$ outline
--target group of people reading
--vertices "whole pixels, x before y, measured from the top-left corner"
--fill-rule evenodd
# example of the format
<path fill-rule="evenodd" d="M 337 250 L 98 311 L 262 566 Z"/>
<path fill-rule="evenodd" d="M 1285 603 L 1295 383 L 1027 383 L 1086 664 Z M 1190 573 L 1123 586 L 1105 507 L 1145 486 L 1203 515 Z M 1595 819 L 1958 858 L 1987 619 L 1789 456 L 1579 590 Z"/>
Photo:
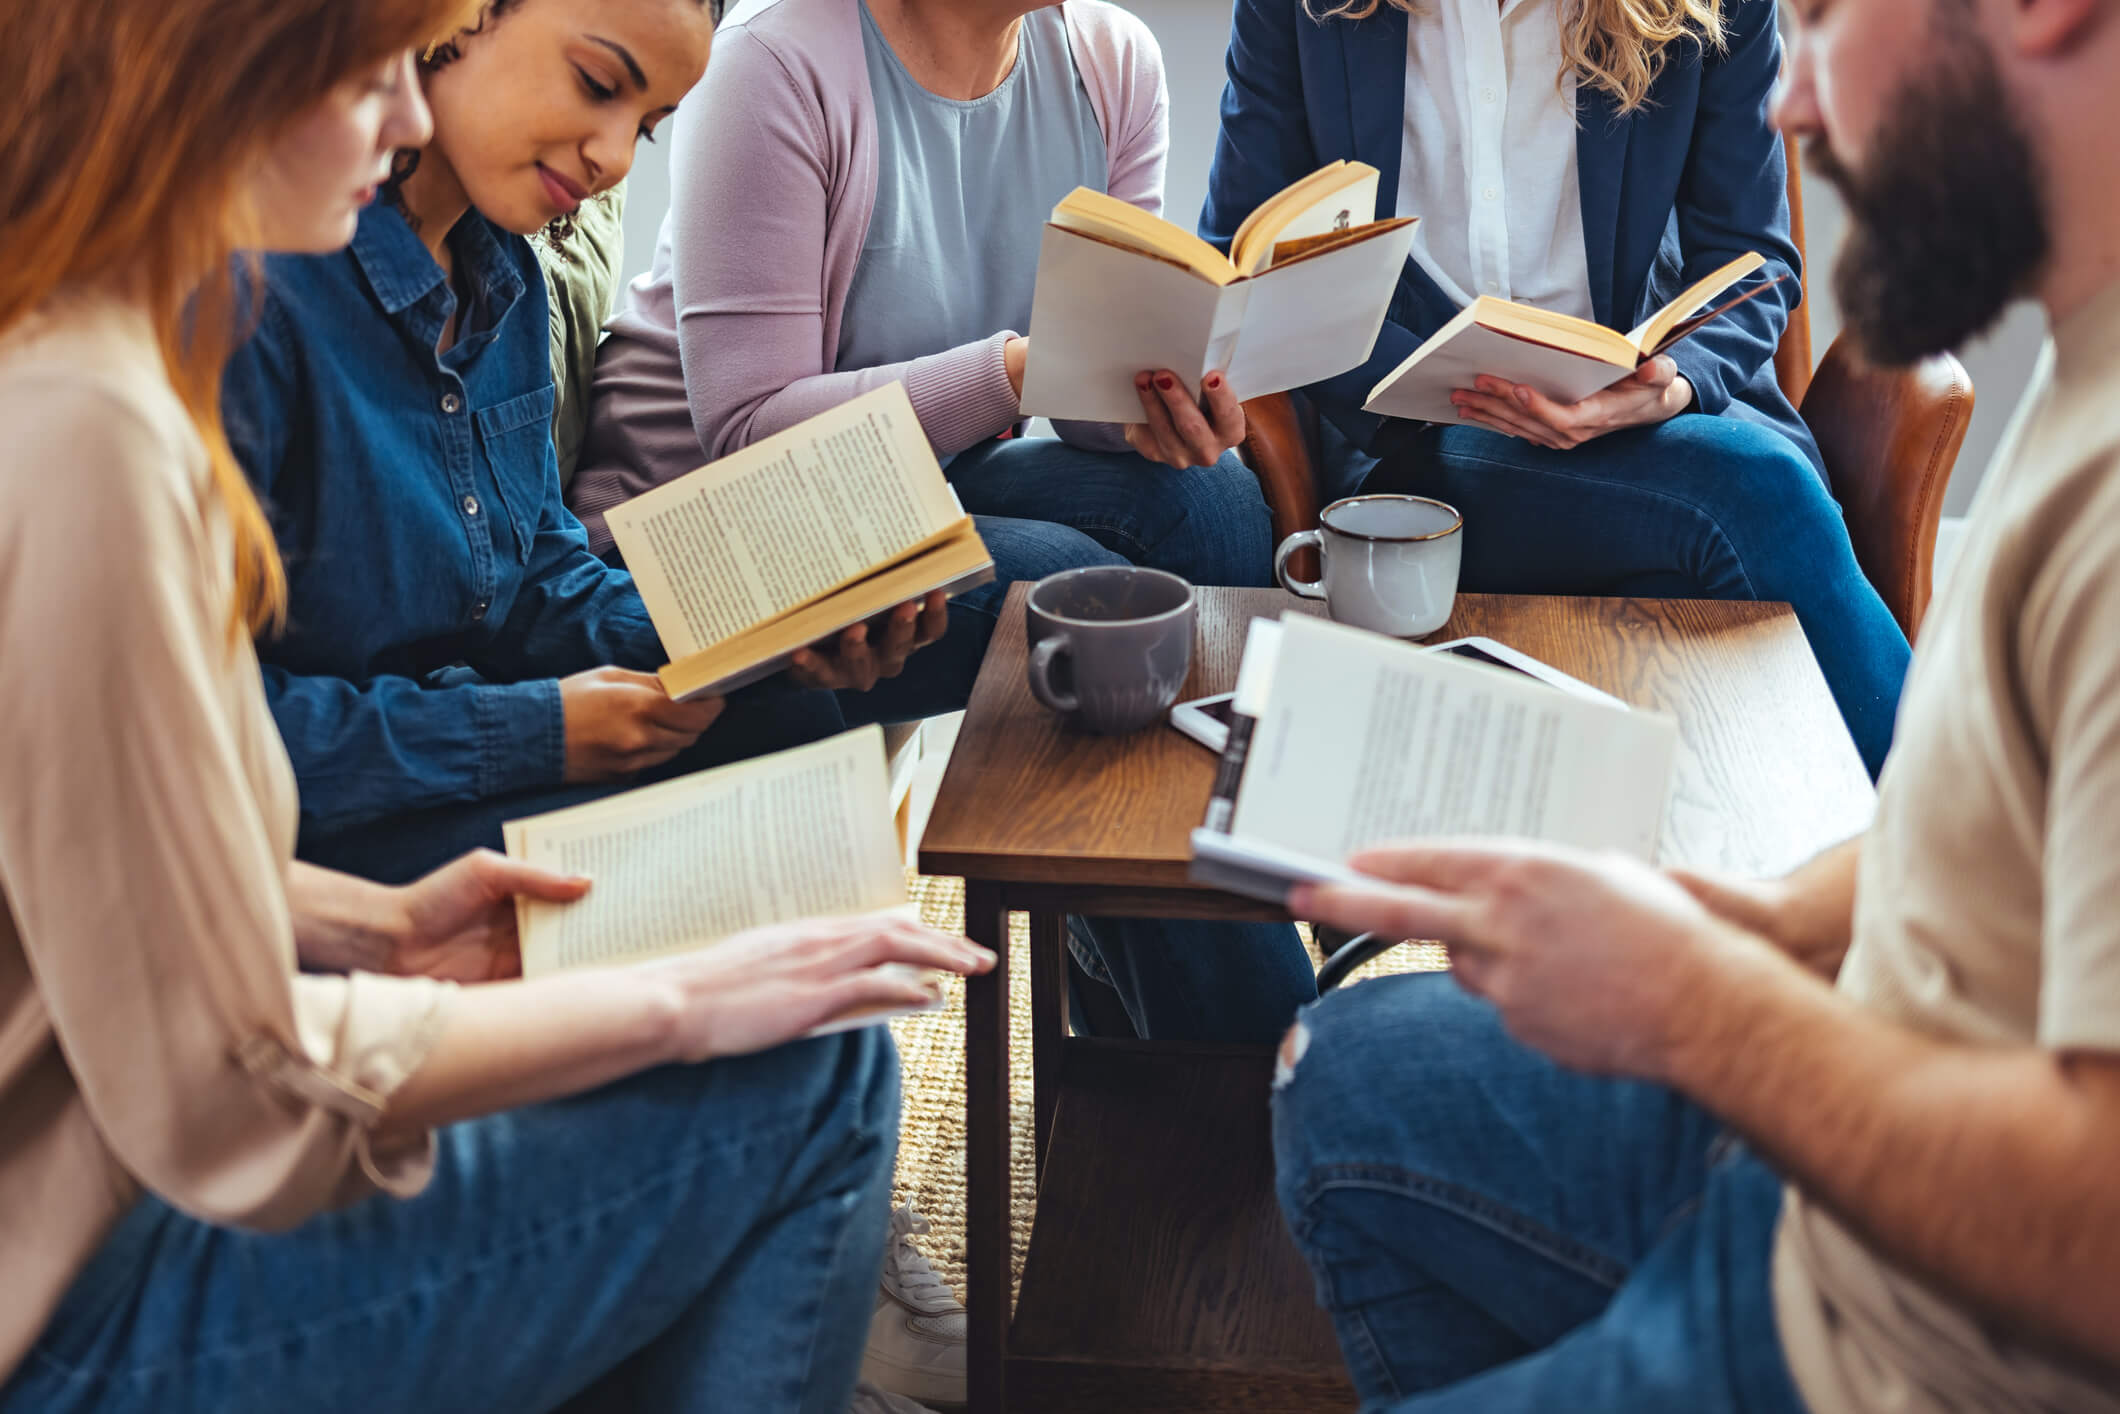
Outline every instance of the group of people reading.
<path fill-rule="evenodd" d="M 913 970 L 980 972 L 985 952 L 892 915 L 793 921 L 645 965 L 524 981 L 515 975 L 516 899 L 567 903 L 595 886 L 499 856 L 502 823 L 838 733 L 962 708 L 1012 581 L 1127 562 L 1222 586 L 1270 584 L 1273 544 L 1233 390 L 1141 369 L 1139 421 L 1025 435 L 1020 406 L 1043 213 L 1078 186 L 1161 211 L 1170 106 L 1155 39 L 1107 0 L 742 0 L 719 26 L 699 0 L 0 0 L 0 66 L 15 114 L 0 160 L 0 649 L 10 670 L 0 772 L 0 1411 L 331 1409 L 847 1409 L 875 1322 L 908 1314 L 941 1355 L 897 1384 L 961 1399 L 963 1318 L 916 1259 L 890 1198 L 899 1076 L 886 1030 L 811 1034 L 851 1009 L 926 1001 Z M 1353 861 L 1375 884 L 1298 889 L 1294 916 L 1451 942 L 1456 974 L 1367 983 L 1323 1001 L 1294 925 L 1071 918 L 1075 987 L 1111 991 L 1140 1037 L 1281 1045 L 1273 1103 L 1282 1202 L 1368 1409 L 2120 1410 L 2120 1202 L 2101 1178 L 2120 1149 L 2120 572 L 2119 169 L 2066 134 L 2120 116 L 2120 5 L 2101 0 L 1797 0 L 1787 46 L 1766 0 L 1240 0 L 1201 234 L 1221 244 L 1264 198 L 1335 158 L 1381 171 L 1380 213 L 1423 218 L 1370 361 L 1313 388 L 1335 491 L 1413 491 L 1463 510 L 1465 590 L 1789 601 L 1881 797 L 1872 834 L 1771 885 L 1703 878 L 1511 843 L 1384 843 Z M 992 585 L 902 605 L 725 698 L 675 702 L 652 673 L 664 651 L 603 519 L 631 497 L 896 381 L 996 563 Z M 1951 347 L 2021 293 L 2047 302 L 2055 346 L 1916 659 L 1856 560 L 1817 447 L 1776 381 L 1772 355 L 1803 286 L 1789 223 L 1781 126 L 1814 136 L 1852 211 L 1842 306 L 1868 348 L 1904 359 Z M 1605 391 L 1568 406 L 1493 376 L 1461 391 L 1449 426 L 1365 414 L 1365 390 L 1481 293 L 1621 325 L 1747 250 L 1772 286 Z M 645 141 L 670 141 L 673 197 L 653 262 L 608 323 L 562 475 L 548 299 L 535 236 L 561 259 Z"/>

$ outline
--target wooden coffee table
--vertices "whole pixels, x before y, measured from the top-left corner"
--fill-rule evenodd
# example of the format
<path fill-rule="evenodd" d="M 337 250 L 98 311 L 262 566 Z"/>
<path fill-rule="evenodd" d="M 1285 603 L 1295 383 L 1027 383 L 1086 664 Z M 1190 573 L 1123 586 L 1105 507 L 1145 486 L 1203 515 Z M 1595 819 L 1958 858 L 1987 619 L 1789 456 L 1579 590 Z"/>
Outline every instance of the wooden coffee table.
<path fill-rule="evenodd" d="M 1354 1407 L 1332 1332 L 1274 1206 L 1267 1098 L 1272 1055 L 1265 1049 L 1073 1038 L 1064 1034 L 1065 913 L 1229 919 L 1285 918 L 1273 909 L 1189 882 L 1187 840 L 1208 798 L 1215 758 L 1167 727 L 1113 739 L 1073 733 L 1032 701 L 1025 685 L 1024 584 L 1015 585 L 985 662 L 919 851 L 923 873 L 965 877 L 967 934 L 1001 954 L 1003 965 L 967 984 L 967 1266 L 971 1410 L 1242 1410 L 1252 1414 Z M 1867 825 L 1873 792 L 1791 610 L 1779 604 L 1462 595 L 1440 638 L 1486 634 L 1681 724 L 1682 745 L 1664 837 L 1665 861 L 1756 875 L 1781 872 Z M 1010 1308 L 1007 914 L 1030 914 L 1038 1202 L 1019 1298 Z M 1233 687 L 1248 621 L 1316 607 L 1276 590 L 1203 589 L 1188 699 Z"/>

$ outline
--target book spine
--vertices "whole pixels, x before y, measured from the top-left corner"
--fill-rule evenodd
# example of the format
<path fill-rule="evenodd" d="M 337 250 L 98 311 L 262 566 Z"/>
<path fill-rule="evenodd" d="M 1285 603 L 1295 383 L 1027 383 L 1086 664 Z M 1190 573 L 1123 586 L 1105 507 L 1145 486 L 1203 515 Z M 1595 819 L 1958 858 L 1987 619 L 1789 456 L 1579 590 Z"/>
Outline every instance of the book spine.
<path fill-rule="evenodd" d="M 1229 833 L 1237 795 L 1240 788 L 1257 719 L 1247 715 L 1232 713 L 1226 745 L 1219 762 L 1202 828 L 1218 833 Z"/>

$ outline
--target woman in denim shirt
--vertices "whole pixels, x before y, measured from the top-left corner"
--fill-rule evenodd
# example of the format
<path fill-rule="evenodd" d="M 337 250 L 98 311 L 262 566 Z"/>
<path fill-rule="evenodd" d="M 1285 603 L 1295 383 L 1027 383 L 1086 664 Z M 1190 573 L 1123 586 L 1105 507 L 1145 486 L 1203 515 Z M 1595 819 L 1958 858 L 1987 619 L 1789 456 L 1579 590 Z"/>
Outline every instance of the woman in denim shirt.
<path fill-rule="evenodd" d="M 698 0 L 619 10 L 593 0 L 502 0 L 425 64 L 437 140 L 364 215 L 346 253 L 268 258 L 256 333 L 231 363 L 223 387 L 231 444 L 276 519 L 292 590 L 285 630 L 260 642 L 269 700 L 302 784 L 301 856 L 391 883 L 410 879 L 475 845 L 499 845 L 501 821 L 832 734 L 846 719 L 828 688 L 872 688 L 945 627 L 943 604 L 903 605 L 875 635 L 852 629 L 830 653 L 806 652 L 792 676 L 716 703 L 672 703 L 649 672 L 666 658 L 630 576 L 590 554 L 581 526 L 561 502 L 550 432 L 553 404 L 545 291 L 527 233 L 565 220 L 585 196 L 622 180 L 635 150 L 702 72 L 711 24 Z M 1107 558 L 1082 536 L 1024 546 L 1007 525 L 981 524 L 1008 573 L 1020 577 Z M 961 706 L 985 640 L 978 634 L 897 693 L 912 710 Z"/>
<path fill-rule="evenodd" d="M 907 720 L 963 707 L 1010 581 L 1122 558 L 1078 529 L 1046 521 L 976 517 L 997 566 L 997 581 L 948 604 L 949 634 L 889 681 L 913 645 L 940 632 L 942 610 L 901 608 L 874 656 L 863 647 L 810 657 L 804 683 L 872 688 L 840 695 L 793 691 L 785 681 L 738 694 L 699 740 L 705 711 L 670 703 L 644 671 L 665 660 L 630 577 L 598 561 L 560 495 L 548 433 L 552 404 L 544 288 L 526 238 L 629 169 L 636 134 L 649 135 L 698 74 L 671 69 L 677 43 L 646 39 L 622 56 L 608 47 L 610 0 L 503 0 L 425 66 L 436 137 L 394 196 L 365 212 L 351 249 L 341 256 L 271 260 L 260 331 L 233 363 L 224 391 L 232 443 L 278 519 L 292 587 L 288 631 L 261 644 L 269 697 L 302 783 L 302 856 L 386 881 L 403 881 L 475 845 L 498 845 L 503 822 L 662 776 L 759 753 L 837 730 L 843 722 Z M 1101 919 L 1077 923 L 1077 952 L 1114 983 L 1137 1032 L 1174 1039 L 1271 1041 L 1316 989 L 1307 957 L 1290 926 Z M 575 711 L 606 712 L 602 699 L 643 738 L 640 754 L 605 751 L 592 763 Z M 705 25 L 695 0 L 646 7 L 663 25 Z"/>

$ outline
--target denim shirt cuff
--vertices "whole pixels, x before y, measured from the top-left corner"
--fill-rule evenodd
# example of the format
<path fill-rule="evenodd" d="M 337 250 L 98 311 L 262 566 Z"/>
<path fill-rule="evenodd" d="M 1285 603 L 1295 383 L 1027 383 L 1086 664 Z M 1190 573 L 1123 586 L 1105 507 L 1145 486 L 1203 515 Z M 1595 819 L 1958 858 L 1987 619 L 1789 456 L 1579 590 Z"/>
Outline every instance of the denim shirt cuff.
<path fill-rule="evenodd" d="M 551 679 L 485 687 L 476 692 L 479 788 L 481 797 L 491 798 L 528 789 L 546 788 L 563 783 L 565 760 L 564 721 L 559 681 Z"/>

